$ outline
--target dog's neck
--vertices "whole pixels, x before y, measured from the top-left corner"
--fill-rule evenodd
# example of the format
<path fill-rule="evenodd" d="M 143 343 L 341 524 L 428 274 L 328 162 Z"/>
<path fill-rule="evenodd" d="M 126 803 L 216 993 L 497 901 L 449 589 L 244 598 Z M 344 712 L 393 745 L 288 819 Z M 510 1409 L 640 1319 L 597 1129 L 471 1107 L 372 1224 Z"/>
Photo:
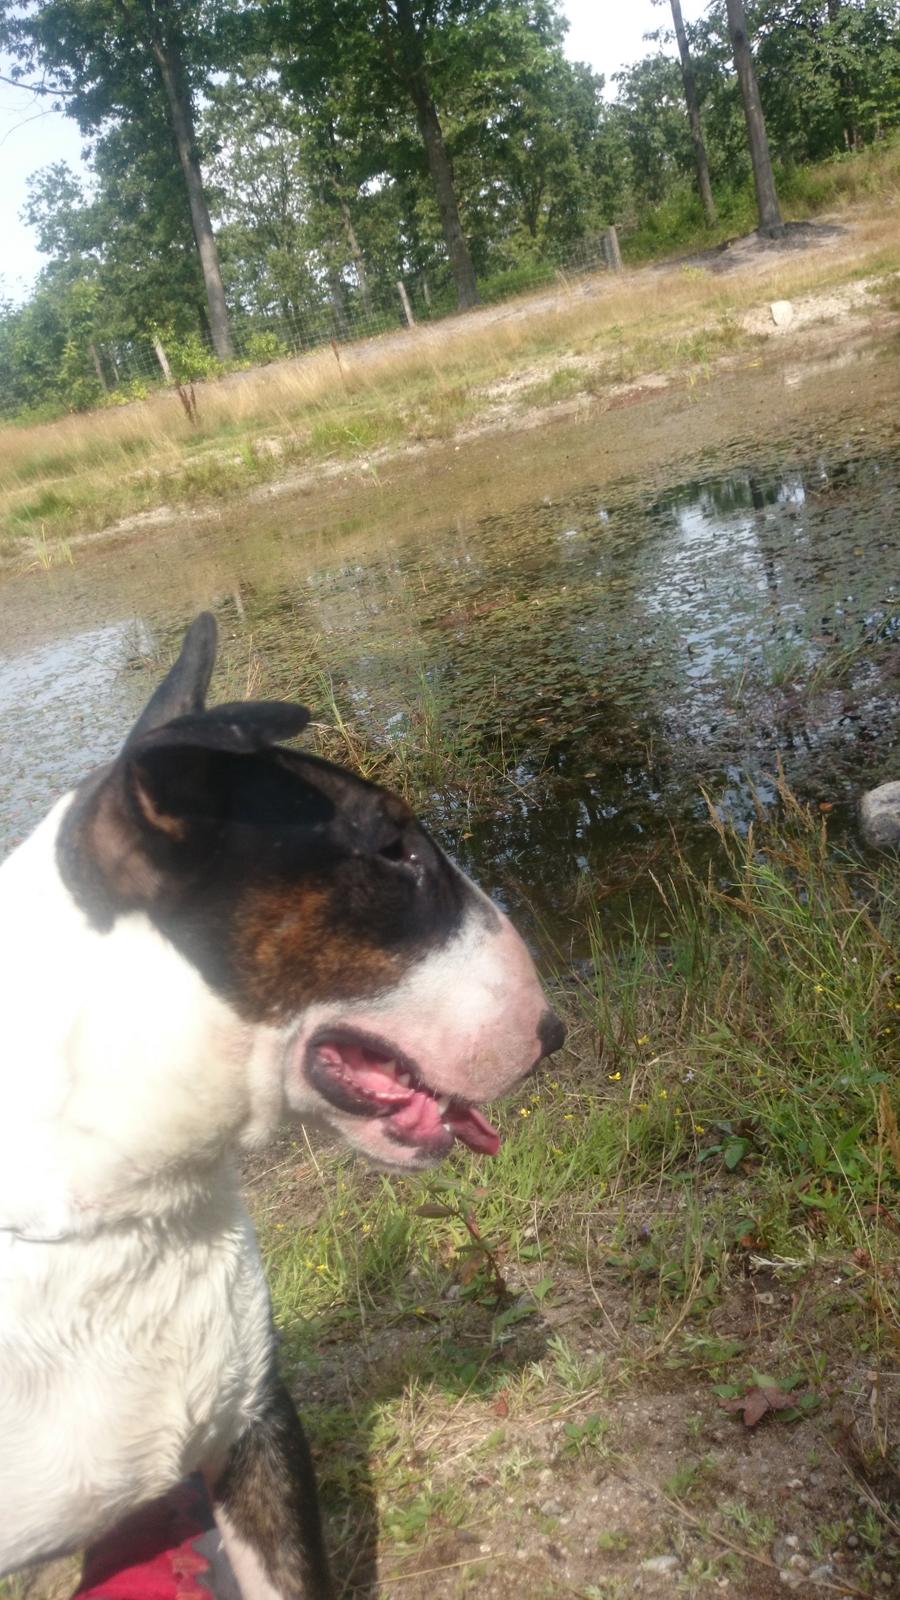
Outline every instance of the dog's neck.
<path fill-rule="evenodd" d="M 121 917 L 108 933 L 94 930 L 61 879 L 55 854 L 59 826 L 72 798 L 68 795 L 0 869 L 0 963 L 4 990 L 0 1060 L 0 1227 L 26 1237 L 50 1239 L 118 1225 L 129 1218 L 163 1216 L 190 1205 L 207 1182 L 217 1181 L 229 1145 L 269 1136 L 280 1116 L 279 1075 L 271 1072 L 272 1053 L 285 1046 L 275 1030 L 249 1027 L 207 987 L 193 967 L 139 914 Z"/>

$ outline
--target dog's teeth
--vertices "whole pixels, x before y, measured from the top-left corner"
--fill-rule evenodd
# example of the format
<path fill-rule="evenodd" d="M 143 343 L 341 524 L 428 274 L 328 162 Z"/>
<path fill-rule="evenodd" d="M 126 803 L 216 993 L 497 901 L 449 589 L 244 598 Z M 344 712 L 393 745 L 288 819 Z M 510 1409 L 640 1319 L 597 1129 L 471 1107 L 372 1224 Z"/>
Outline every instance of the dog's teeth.
<path fill-rule="evenodd" d="M 441 1116 L 445 1114 L 449 1108 L 450 1101 L 448 1096 L 436 1096 L 436 1103 Z"/>
<path fill-rule="evenodd" d="M 412 1081 L 410 1076 L 408 1073 L 397 1071 L 396 1075 L 399 1082 L 405 1086 L 410 1086 Z"/>
<path fill-rule="evenodd" d="M 382 1068 L 383 1073 L 392 1079 L 396 1080 L 398 1076 L 397 1068 L 395 1062 L 385 1062 Z"/>

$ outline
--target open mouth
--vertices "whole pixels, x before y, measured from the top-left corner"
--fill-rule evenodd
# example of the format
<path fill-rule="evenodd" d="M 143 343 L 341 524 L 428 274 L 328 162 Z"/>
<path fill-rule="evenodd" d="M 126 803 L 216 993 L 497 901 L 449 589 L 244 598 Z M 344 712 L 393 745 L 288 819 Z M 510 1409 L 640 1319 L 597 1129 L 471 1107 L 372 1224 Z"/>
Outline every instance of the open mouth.
<path fill-rule="evenodd" d="M 312 1039 L 306 1051 L 305 1074 L 318 1093 L 339 1111 L 356 1116 L 381 1119 L 386 1134 L 397 1143 L 444 1154 L 456 1138 L 476 1152 L 495 1155 L 501 1143 L 499 1132 L 475 1109 L 459 1099 L 438 1094 L 429 1089 L 410 1060 L 380 1040 L 348 1030 L 321 1032 Z"/>

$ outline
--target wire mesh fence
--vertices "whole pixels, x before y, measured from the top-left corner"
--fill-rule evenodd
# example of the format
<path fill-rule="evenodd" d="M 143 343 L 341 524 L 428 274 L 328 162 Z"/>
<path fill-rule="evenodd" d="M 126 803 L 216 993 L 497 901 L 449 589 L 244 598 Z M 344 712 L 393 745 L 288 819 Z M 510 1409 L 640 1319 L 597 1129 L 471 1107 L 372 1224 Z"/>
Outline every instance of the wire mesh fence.
<path fill-rule="evenodd" d="M 458 311 L 456 290 L 448 262 L 428 271 L 393 279 L 377 279 L 350 272 L 322 280 L 320 297 L 299 307 L 284 307 L 250 313 L 235 311 L 230 319 L 236 366 L 246 368 L 297 356 L 327 345 L 338 346 L 442 319 Z M 186 339 L 159 329 L 143 337 L 89 340 L 78 354 L 78 363 L 98 402 L 134 399 L 157 387 L 188 384 L 215 376 L 228 368 L 216 360 L 209 335 L 199 331 Z M 481 303 L 492 303 L 578 275 L 622 269 L 616 228 L 609 227 L 583 240 L 561 259 L 527 261 L 488 278 L 479 286 Z M 20 410 L 0 375 L 0 417 L 9 419 Z"/>

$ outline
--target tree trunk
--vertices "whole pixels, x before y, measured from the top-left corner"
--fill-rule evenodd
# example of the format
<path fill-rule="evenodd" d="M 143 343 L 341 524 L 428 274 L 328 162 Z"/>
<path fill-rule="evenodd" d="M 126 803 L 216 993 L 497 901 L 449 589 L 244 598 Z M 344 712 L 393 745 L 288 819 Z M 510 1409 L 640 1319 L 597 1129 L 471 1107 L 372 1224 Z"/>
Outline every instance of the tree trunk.
<path fill-rule="evenodd" d="M 344 230 L 353 264 L 357 275 L 362 303 L 367 315 L 371 308 L 368 278 L 364 257 L 355 231 L 349 206 L 343 197 L 338 195 L 339 205 Z"/>
<path fill-rule="evenodd" d="M 744 107 L 759 216 L 759 232 L 771 238 L 781 238 L 785 231 L 774 181 L 765 124 L 749 42 L 743 0 L 726 0 L 729 29 Z"/>
<path fill-rule="evenodd" d="M 674 26 L 680 55 L 684 93 L 694 150 L 698 187 L 707 224 L 713 225 L 717 219 L 717 212 L 712 190 L 708 163 L 703 136 L 699 104 L 688 40 L 683 20 L 680 0 L 670 0 Z"/>
<path fill-rule="evenodd" d="M 330 262 L 327 267 L 327 278 L 336 338 L 346 341 L 349 337 L 349 327 L 347 318 L 345 290 L 339 270 Z"/>
<path fill-rule="evenodd" d="M 108 386 L 98 351 L 96 345 L 91 340 L 88 347 L 96 375 L 104 393 L 108 393 Z"/>
<path fill-rule="evenodd" d="M 397 28 L 400 36 L 400 69 L 414 107 L 418 126 L 424 145 L 439 212 L 442 230 L 456 286 L 459 309 L 475 306 L 479 298 L 474 268 L 461 224 L 450 162 L 444 142 L 437 110 L 432 96 L 420 37 L 416 27 L 410 0 L 396 0 L 395 11 Z M 389 28 L 385 7 L 382 14 Z"/>
<path fill-rule="evenodd" d="M 180 54 L 171 40 L 153 39 L 151 45 L 168 102 L 171 125 L 185 181 L 194 235 L 200 261 L 209 311 L 209 322 L 214 351 L 219 360 L 227 361 L 234 358 L 234 350 L 216 243 L 210 217 L 197 153 L 191 97 L 185 82 Z"/>
<path fill-rule="evenodd" d="M 450 165 L 444 142 L 436 108 L 427 90 L 418 102 L 414 99 L 420 131 L 424 142 L 438 206 L 442 229 L 456 286 L 458 306 L 462 310 L 477 305 L 479 297 L 475 272 L 461 224 Z"/>
<path fill-rule="evenodd" d="M 832 75 L 838 91 L 842 124 L 842 132 L 845 148 L 849 151 L 858 147 L 859 142 L 857 130 L 852 118 L 852 96 L 847 73 L 837 64 L 832 67 Z M 829 24 L 834 24 L 840 20 L 841 0 L 828 0 L 827 13 Z"/>

